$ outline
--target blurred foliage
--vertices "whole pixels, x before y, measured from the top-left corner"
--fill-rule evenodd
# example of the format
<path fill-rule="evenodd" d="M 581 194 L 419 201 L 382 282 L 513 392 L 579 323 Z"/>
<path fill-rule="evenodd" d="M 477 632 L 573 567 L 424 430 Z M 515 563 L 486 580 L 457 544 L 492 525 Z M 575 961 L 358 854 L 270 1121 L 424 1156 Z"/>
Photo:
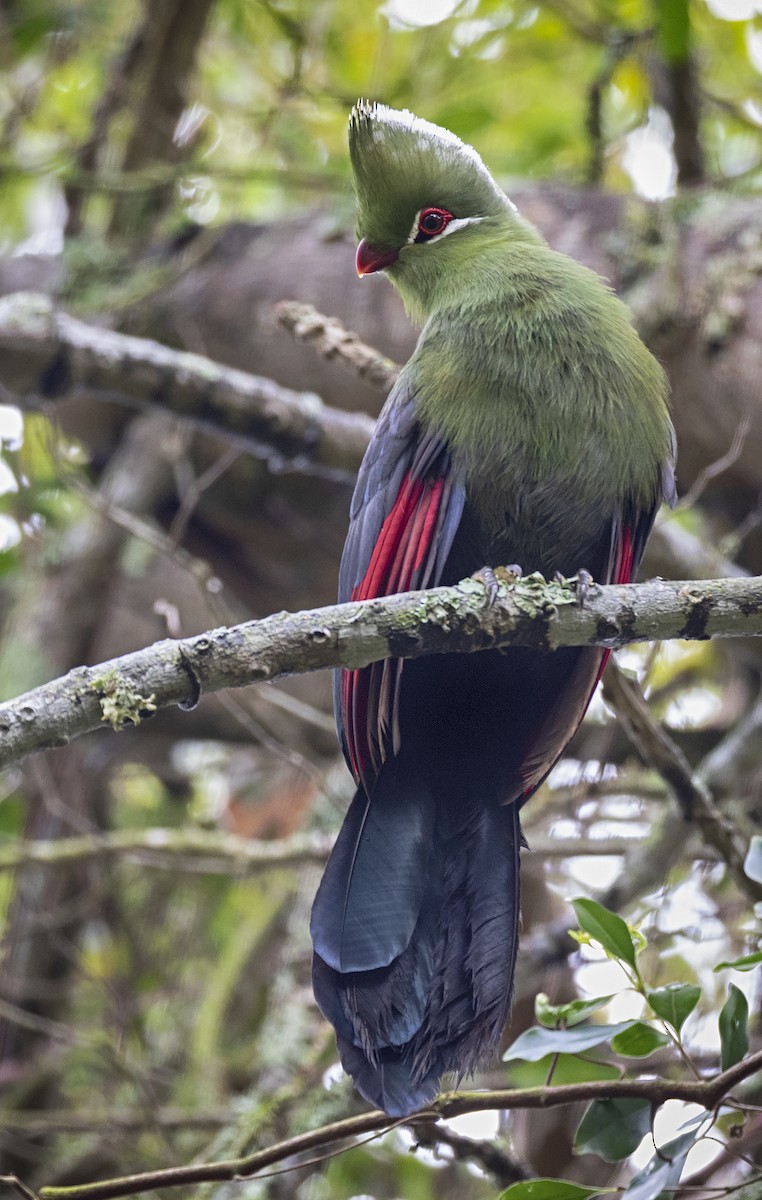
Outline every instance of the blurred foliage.
<path fill-rule="evenodd" d="M 187 157 L 181 165 L 156 164 L 130 176 L 121 170 L 130 128 L 129 112 L 115 111 L 92 171 L 81 171 L 76 156 L 90 136 L 93 113 L 128 40 L 141 22 L 141 5 L 110 0 L 16 0 L 5 16 L 4 71 L 0 81 L 0 153 L 4 199 L 0 221 L 0 245 L 10 246 L 31 237 L 33 246 L 52 248 L 64 219 L 63 185 L 80 183 L 90 191 L 86 227 L 93 236 L 105 229 L 113 196 L 167 181 L 174 185 L 166 228 L 185 220 L 203 223 L 237 217 L 263 217 L 298 207 L 346 186 L 345 128 L 347 111 L 359 94 L 415 110 L 477 144 L 489 164 L 499 175 L 586 181 L 597 163 L 595 181 L 618 188 L 632 187 L 632 134 L 651 130 L 660 100 L 659 63 L 692 52 L 700 64 L 701 133 L 711 180 L 721 186 L 759 187 L 762 158 L 762 108 L 759 97 L 762 62 L 762 16 L 745 0 L 607 0 L 386 0 L 218 0 L 205 41 L 193 97 L 178 123 L 174 138 Z M 600 124 L 600 145 L 591 145 L 591 121 Z"/>

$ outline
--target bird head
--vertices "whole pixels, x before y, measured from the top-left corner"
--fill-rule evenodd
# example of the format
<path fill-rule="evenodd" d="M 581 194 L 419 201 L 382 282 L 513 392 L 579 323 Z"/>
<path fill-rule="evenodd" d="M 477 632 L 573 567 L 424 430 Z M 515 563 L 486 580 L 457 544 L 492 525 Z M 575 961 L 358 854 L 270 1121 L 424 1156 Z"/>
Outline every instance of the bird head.
<path fill-rule="evenodd" d="M 424 309 L 439 276 L 450 275 L 471 256 L 487 249 L 495 240 L 536 235 L 518 216 L 515 207 L 496 183 L 475 150 L 447 130 L 419 118 L 406 110 L 398 111 L 380 104 L 359 101 L 352 111 L 349 126 L 349 144 L 358 207 L 357 232 L 360 239 L 356 261 L 358 275 L 387 270 L 409 307 Z"/>

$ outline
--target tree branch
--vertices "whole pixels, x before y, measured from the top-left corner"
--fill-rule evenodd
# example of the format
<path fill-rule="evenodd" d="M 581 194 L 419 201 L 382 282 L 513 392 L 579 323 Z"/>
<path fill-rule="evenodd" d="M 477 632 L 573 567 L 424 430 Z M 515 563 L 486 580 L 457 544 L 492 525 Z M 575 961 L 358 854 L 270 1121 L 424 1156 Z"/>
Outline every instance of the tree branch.
<path fill-rule="evenodd" d="M 728 1070 L 707 1081 L 669 1081 L 661 1079 L 600 1081 L 557 1086 L 475 1092 L 445 1093 L 432 1105 L 412 1119 L 393 1120 L 379 1110 L 361 1114 L 291 1138 L 247 1156 L 230 1160 L 164 1169 L 125 1177 L 69 1187 L 42 1187 L 39 1192 L 39 1200 L 107 1200 L 161 1188 L 208 1182 L 240 1181 L 254 1176 L 265 1168 L 310 1151 L 326 1148 L 365 1134 L 385 1132 L 404 1124 L 416 1129 L 422 1122 L 429 1123 L 467 1113 L 492 1110 L 543 1109 L 584 1101 L 609 1098 L 641 1098 L 659 1106 L 671 1098 L 699 1104 L 709 1110 L 715 1108 L 736 1085 L 762 1069 L 762 1050 Z"/>
<path fill-rule="evenodd" d="M 0 705 L 0 767 L 9 766 L 33 752 L 63 744 L 108 722 L 117 730 L 144 720 L 165 706 L 195 707 L 202 693 L 274 680 L 282 676 L 338 666 L 355 669 L 387 657 L 413 658 L 434 653 L 466 652 L 520 645 L 546 651 L 570 645 L 599 645 L 614 648 L 652 639 L 762 636 L 762 577 L 694 582 L 653 581 L 640 585 L 592 586 L 582 606 L 576 598 L 574 583 L 545 582 L 538 574 L 517 581 L 504 571 L 498 598 L 490 604 L 483 584 L 471 579 L 454 586 L 270 617 L 177 640 L 162 640 L 147 648 L 95 666 L 77 668 L 65 676 Z"/>
<path fill-rule="evenodd" d="M 90 325 L 55 309 L 50 299 L 36 293 L 15 293 L 0 299 L 0 346 L 4 384 L 14 392 L 21 408 L 39 407 L 39 398 L 55 399 L 75 388 L 92 390 L 143 405 L 153 405 L 203 425 L 253 451 L 298 465 L 310 462 L 341 474 L 354 475 L 375 426 L 371 416 L 329 408 L 315 393 L 299 393 L 280 386 L 268 379 L 228 367 L 196 354 L 175 350 L 149 339 L 134 337 Z"/>
<path fill-rule="evenodd" d="M 514 1183 L 531 1178 L 529 1171 L 494 1140 L 474 1139 L 460 1135 L 449 1127 L 440 1123 L 432 1124 L 420 1122 L 415 1131 L 416 1144 L 436 1152 L 441 1144 L 449 1148 L 455 1161 L 460 1162 L 472 1160 L 480 1165 L 482 1169 L 492 1175 L 500 1187 L 505 1188 Z"/>

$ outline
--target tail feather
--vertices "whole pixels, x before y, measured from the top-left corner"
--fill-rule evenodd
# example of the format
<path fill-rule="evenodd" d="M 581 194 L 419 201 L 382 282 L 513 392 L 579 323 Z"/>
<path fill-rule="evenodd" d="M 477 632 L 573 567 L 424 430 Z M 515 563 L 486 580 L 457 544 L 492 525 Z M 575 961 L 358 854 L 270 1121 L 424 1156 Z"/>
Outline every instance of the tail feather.
<path fill-rule="evenodd" d="M 340 886 L 341 872 L 357 862 L 358 851 L 350 857 L 343 846 L 334 865 L 334 876 L 313 912 L 313 981 L 318 1005 L 335 1027 L 341 1062 L 364 1097 L 391 1115 L 406 1115 L 434 1099 L 443 1073 L 467 1074 L 496 1049 L 509 1012 L 518 939 L 520 827 L 515 805 L 500 806 L 477 781 L 441 774 L 435 786 L 405 773 L 405 763 L 395 760 L 394 791 L 404 796 L 405 820 L 386 794 L 383 770 L 378 781 L 383 799 L 372 827 L 373 853 L 386 861 L 396 856 L 406 865 L 398 875 L 409 880 L 411 862 L 418 861 L 420 872 L 419 886 L 396 893 L 394 899 L 406 912 L 394 914 L 395 946 L 399 946 L 399 930 L 411 928 L 407 943 L 388 961 L 389 937 L 384 905 L 372 889 L 390 887 L 389 876 L 377 871 L 374 882 L 352 889 Z M 331 937 L 341 933 L 341 923 L 325 917 L 331 900 L 352 895 L 344 921 L 363 924 L 366 968 L 341 970 Z M 378 793 L 368 802 L 361 788 L 354 802 L 373 811 Z M 359 828 L 354 814 L 352 834 L 362 844 L 369 821 Z M 420 845 L 424 829 L 429 833 L 425 854 Z M 357 913 L 351 907 L 359 897 L 365 907 Z M 369 950 L 376 945 L 376 960 L 371 966 Z M 387 827 L 383 821 L 386 810 L 393 814 Z"/>
<path fill-rule="evenodd" d="M 335 1027 L 337 1036 L 362 1049 L 371 1061 L 378 1061 L 380 1053 L 389 1046 L 403 1046 L 413 1038 L 423 1022 L 427 1005 L 426 982 L 431 977 L 439 914 L 433 913 L 433 906 L 427 905 L 409 946 L 389 967 L 362 972 L 341 973 L 334 970 L 316 953 L 313 957 L 313 988 L 318 1006 Z"/>
<path fill-rule="evenodd" d="M 358 1091 L 372 1104 L 393 1117 L 405 1116 L 427 1106 L 438 1094 L 440 1077 L 435 1066 L 423 1079 L 413 1082 L 408 1064 L 394 1048 L 384 1051 L 375 1062 L 371 1062 L 357 1047 L 337 1037 L 337 1044 L 342 1065 L 346 1073 L 351 1076 Z"/>
<path fill-rule="evenodd" d="M 441 1073 L 452 1072 L 459 1076 L 472 1072 L 497 1046 L 509 1012 L 518 940 L 519 902 L 519 856 L 521 837 L 516 807 L 478 804 L 458 808 L 460 818 L 452 832 L 447 863 L 448 886 L 445 903 L 448 920 L 425 1026 L 418 1037 L 419 1070 L 427 1070 L 429 1062 L 439 1060 Z"/>
<path fill-rule="evenodd" d="M 316 895 L 310 926 L 315 951 L 338 972 L 368 971 L 388 965 L 402 953 L 411 940 L 424 899 L 434 828 L 435 806 L 431 790 L 421 783 L 413 772 L 400 770 L 398 760 L 392 760 L 381 774 L 371 802 L 360 787 L 348 811 Z"/>

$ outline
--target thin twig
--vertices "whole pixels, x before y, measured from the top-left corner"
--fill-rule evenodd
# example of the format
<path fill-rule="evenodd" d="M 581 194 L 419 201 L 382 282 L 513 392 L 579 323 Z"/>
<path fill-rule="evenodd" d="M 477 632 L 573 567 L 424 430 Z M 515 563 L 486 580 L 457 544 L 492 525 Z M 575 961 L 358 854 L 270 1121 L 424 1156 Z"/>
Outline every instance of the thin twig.
<path fill-rule="evenodd" d="M 297 339 L 311 345 L 318 354 L 327 359 L 336 359 L 369 383 L 385 393 L 389 391 L 398 376 L 400 367 L 377 350 L 360 341 L 357 334 L 346 329 L 343 323 L 336 318 L 328 317 L 318 312 L 313 306 L 294 301 L 284 301 L 275 306 L 276 321 Z"/>
<path fill-rule="evenodd" d="M 485 1171 L 492 1175 L 499 1186 L 504 1187 L 531 1178 L 528 1170 L 495 1141 L 469 1138 L 458 1134 L 448 1126 L 439 1123 L 432 1125 L 422 1125 L 415 1130 L 416 1145 L 436 1151 L 440 1145 L 447 1146 L 452 1152 L 453 1158 L 459 1162 L 471 1160 L 475 1162 Z"/>
<path fill-rule="evenodd" d="M 37 1194 L 20 1180 L 16 1175 L 0 1175 L 0 1184 L 6 1185 L 26 1200 L 38 1200 Z"/>
<path fill-rule="evenodd" d="M 169 539 L 174 546 L 178 546 L 183 538 L 189 521 L 203 493 L 222 477 L 236 461 L 242 452 L 240 448 L 235 446 L 228 446 L 210 466 L 197 477 L 194 477 L 182 496 L 180 506 L 172 521 L 168 535 Z"/>
<path fill-rule="evenodd" d="M 740 456 L 751 426 L 751 413 L 745 412 L 737 426 L 731 444 L 726 452 L 721 456 L 701 469 L 689 491 L 683 495 L 676 507 L 680 509 L 688 509 L 696 504 L 710 482 L 735 464 Z"/>
<path fill-rule="evenodd" d="M 165 554 L 193 579 L 210 611 L 209 619 L 220 621 L 229 621 L 233 619 L 231 607 L 223 600 L 223 585 L 210 563 L 174 543 L 160 527 L 144 517 L 131 513 L 113 502 L 100 491 L 83 482 L 74 472 L 70 472 L 63 480 L 66 486 L 77 492 L 90 507 L 105 516 L 116 525 L 160 554 Z"/>

